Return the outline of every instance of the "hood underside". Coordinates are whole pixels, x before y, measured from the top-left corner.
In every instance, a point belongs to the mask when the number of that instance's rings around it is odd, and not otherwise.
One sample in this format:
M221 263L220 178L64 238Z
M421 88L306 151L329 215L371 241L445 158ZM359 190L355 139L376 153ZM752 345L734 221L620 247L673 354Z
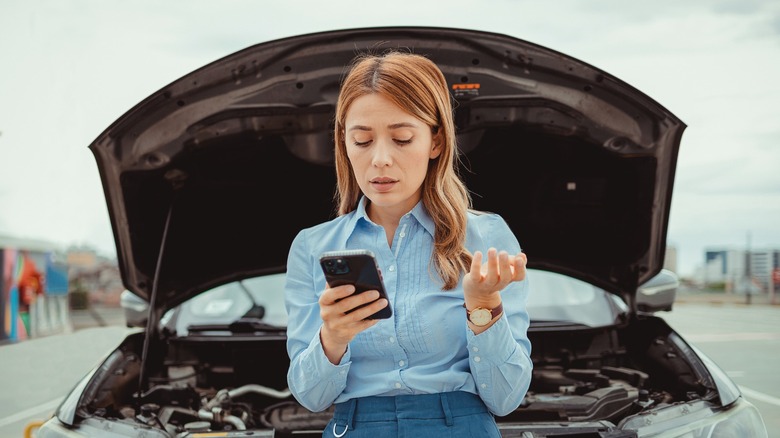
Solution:
M255 45L215 61L163 87L123 115L90 145L100 172L117 247L118 260L125 287L148 300L156 281L155 311L165 310L217 284L266 273L284 272L289 245L299 230L334 217L333 117L340 81L355 53L400 48L428 56L442 68L453 94L463 177L473 197L475 209L500 213L513 229L529 259L529 266L569 274L631 299L638 284L652 277L662 266L676 160L684 123L648 96L607 73L561 53L505 35L470 30L427 27L390 27L341 30L303 35Z

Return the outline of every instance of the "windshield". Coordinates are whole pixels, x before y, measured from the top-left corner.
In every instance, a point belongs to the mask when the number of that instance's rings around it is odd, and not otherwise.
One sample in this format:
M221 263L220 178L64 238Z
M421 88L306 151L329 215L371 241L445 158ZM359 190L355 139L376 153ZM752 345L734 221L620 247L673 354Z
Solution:
M594 327L608 326L615 323L620 314L629 311L624 302L614 295L583 281L564 275L547 271L528 269L528 275L530 291L527 307L532 322L567 322Z
M184 335L189 332L188 327L198 325L229 325L245 316L261 320L269 325L285 327L287 323L287 317L284 305L284 292L285 274L281 273L247 279L222 285L206 291L174 308L168 311L161 320L161 324L165 326L173 320L176 332L180 335ZM257 312L257 308L262 308L261 314Z
M204 292L165 314L161 324L175 323L176 332L181 335L187 334L190 326L205 325L228 325L244 317L250 317L274 326L286 327L287 317L284 305L284 290L285 274L281 273L247 279L219 286ZM529 269L528 275L530 290L528 302L528 311L532 322L551 322L580 324L592 327L608 326L615 323L619 313L627 310L625 304L613 295L583 281L560 274L541 270ZM253 310L253 306L262 306L262 316ZM171 318L177 313L176 319Z

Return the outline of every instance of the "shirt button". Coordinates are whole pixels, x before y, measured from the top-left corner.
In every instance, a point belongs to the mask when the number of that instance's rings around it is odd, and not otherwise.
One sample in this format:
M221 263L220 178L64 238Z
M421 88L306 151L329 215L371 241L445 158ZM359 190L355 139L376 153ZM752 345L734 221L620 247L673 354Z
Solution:
M392 272L396 271L395 270L395 266L393 265L392 265L389 267L389 271Z
M488 388L487 387L487 385L483 383L480 385L482 389Z
M473 352L478 352L479 350L479 348L475 346L472 349Z
M401 384L397 382L395 384L395 388L398 389L402 388L401 387Z
M401 237L405 237L406 233L405 235L405 232L402 232L398 235Z
M480 362L481 360L482 359L478 356L475 356L474 359L475 362Z
M399 364L400 367L403 367L405 363L403 360L400 360L398 364Z
M395 343L395 339L392 335L390 338L389 336L389 342L391 343Z

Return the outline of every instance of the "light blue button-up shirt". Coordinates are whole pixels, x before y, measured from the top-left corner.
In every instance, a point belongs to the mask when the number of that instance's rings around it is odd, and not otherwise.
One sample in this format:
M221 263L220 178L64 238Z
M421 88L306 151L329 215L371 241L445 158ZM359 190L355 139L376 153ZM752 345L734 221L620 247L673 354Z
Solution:
M287 266L285 303L288 314L287 347L291 362L287 377L289 388L297 400L310 411L322 411L331 405L359 397L466 391L479 395L493 414L501 416L512 412L521 402L530 384L532 367L530 358L531 344L527 337L529 322L526 306L529 279L511 283L501 293L505 313L495 324L477 336L467 327L462 280L454 290L442 291L443 283L432 265L434 223L420 203L402 217L390 247L383 228L367 218L364 197L355 211L299 232L291 246ZM354 337L339 365L332 364L324 354L319 335L322 323L318 300L327 285L319 263L319 256L322 252L345 249L369 249L376 255L393 312L392 318L384 320ZM484 255L491 246L515 255L520 251L520 245L504 220L496 214L469 212L465 247L471 252L482 251Z

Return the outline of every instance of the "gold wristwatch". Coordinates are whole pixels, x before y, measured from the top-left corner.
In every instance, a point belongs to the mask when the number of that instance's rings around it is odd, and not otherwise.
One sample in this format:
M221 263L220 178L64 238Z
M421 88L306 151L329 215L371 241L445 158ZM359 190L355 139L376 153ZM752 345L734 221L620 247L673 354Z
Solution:
M492 309L482 308L484 307L478 307L471 310L467 309L464 302L463 307L466 308L467 317L470 322L476 326L481 327L485 326L491 322L494 318L502 313L503 309L503 303Z

